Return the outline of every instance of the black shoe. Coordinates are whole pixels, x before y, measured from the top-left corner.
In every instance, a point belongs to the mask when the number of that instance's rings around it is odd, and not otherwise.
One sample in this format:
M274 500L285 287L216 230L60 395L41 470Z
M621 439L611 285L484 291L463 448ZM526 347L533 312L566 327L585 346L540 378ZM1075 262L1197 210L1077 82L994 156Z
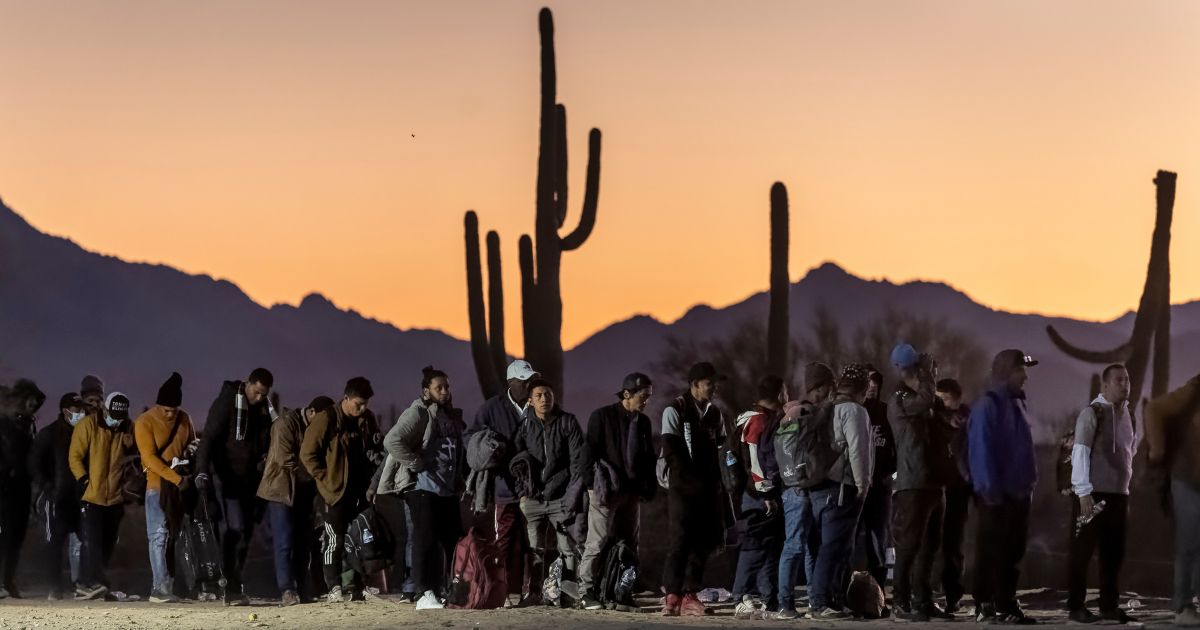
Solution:
M1028 616L1018 608L1017 610L1005 613L997 613L994 619L993 623L1001 625L1037 625L1039 622L1034 618Z
M893 620L897 622L930 622L930 616L925 612L919 609L914 609L905 605L895 605L892 616Z
M974 614L976 622L981 623L990 623L996 618L996 611L993 604L977 604Z
M963 611L960 602L956 601L952 602L948 601L944 608L943 607L944 612L953 616L954 614Z
M23 599L22 595L15 583L8 583L4 585L4 590L8 592L8 597L15 599Z
M954 619L954 615L945 610L936 603L933 603L922 608L922 612L931 619L949 620Z
M1084 624L1094 624L1101 620L1101 618L1090 611L1086 608L1079 609L1070 611L1068 619L1071 623Z
M1135 617L1129 615L1119 608L1112 610L1101 610L1099 614L1099 619L1110 622L1114 622L1122 624L1134 623L1138 621Z

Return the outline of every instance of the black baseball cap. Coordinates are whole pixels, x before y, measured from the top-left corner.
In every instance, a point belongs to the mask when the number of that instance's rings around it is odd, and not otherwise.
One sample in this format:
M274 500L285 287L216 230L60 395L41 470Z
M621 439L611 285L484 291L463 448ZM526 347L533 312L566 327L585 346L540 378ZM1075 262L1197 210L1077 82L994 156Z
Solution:
M74 392L70 392L63 395L60 399L59 409L63 409L75 407L78 408L82 408L85 406L84 402L79 394Z
M651 379L645 374L638 372L634 372L629 374L624 378L621 391L617 393L620 397L625 391L639 391L652 385Z
M130 401L126 396L118 392L113 392L106 398L105 406L110 416L115 419L120 420L129 420L129 415Z
M725 380L725 376L719 373L711 362L700 362L693 365L688 372L688 382L691 383L702 380L707 380L720 381Z
M1029 355L1019 349L1007 349L998 353L994 358L992 368L993 374L1006 376L1018 367L1033 367L1040 363Z

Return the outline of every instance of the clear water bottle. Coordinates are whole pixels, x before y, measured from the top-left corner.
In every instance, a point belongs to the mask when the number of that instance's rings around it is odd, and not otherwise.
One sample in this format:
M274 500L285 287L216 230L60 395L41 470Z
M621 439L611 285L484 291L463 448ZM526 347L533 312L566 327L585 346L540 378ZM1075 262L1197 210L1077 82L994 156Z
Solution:
M1102 500L1094 504L1093 508L1086 514L1080 514L1075 523L1075 535L1079 536L1083 527L1087 525L1094 520L1094 518L1104 510L1106 502Z

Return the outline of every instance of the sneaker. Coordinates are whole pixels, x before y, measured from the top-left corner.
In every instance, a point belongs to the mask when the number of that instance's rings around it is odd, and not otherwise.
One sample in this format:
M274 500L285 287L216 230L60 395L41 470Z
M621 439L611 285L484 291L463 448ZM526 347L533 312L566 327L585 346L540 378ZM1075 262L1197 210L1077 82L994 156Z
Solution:
M301 603L301 601L298 593L294 590L289 589L283 592L281 602L281 606L287 607L296 605Z
M599 610L602 608L602 604L590 593L585 593L581 599L579 600L578 607L583 610Z
M973 615L977 623L990 623L996 616L996 612L993 604L977 604Z
M682 600L681 596L674 594L667 594L664 599L664 605L662 613L663 616L680 616L681 612L681 606Z
M251 602L247 595L243 592L239 591L232 591L226 590L223 598L225 606L229 607L231 606L236 607L249 606Z
M805 616L806 619L815 620L832 620L847 619L853 616L852 614L843 610L827 606L815 610L811 608Z
M954 615L941 607L937 603L933 603L923 608L923 612L931 619L949 620L954 619Z
M102 585L98 584L87 585L81 584L77 584L75 591L75 601L83 601L94 600L101 597L107 593L108 589Z
M213 593L201 590L197 593L196 597L196 601L201 602L214 602L219 599L216 593Z
M910 606L901 604L897 604L894 608L892 617L893 621L902 623L913 622L929 622L931 618L929 614L923 610L919 609L915 609Z
M444 609L444 606L434 593L432 590L427 590L421 598L416 603L416 610Z
M345 597L340 586L333 586L326 596L326 602L332 604L338 604L345 603Z
M695 593L686 593L683 597L679 607L680 615L685 616L707 616L712 614L712 611L709 609L700 601Z
M133 602L142 601L139 595L130 595L121 591L115 591L109 590L104 596L105 601L123 602Z
M150 603L159 604L172 604L179 603L179 597L172 593L160 591L152 591L149 598Z
M9 583L5 584L3 590L7 591L7 597L14 599L23 599L22 595L15 583Z
M411 592L405 592L401 595L400 602L408 604L413 604L417 601L417 597L415 593ZM512 607L507 597L503 608L510 608Z
M735 606L734 613L734 618L740 620L752 620L760 617L760 612L758 607L749 596L743 596L743 599Z
M47 601L59 601L63 599L64 595L61 590L56 588L49 591L47 595Z
M1200 614L1194 606L1187 606L1182 610L1177 612L1174 617L1174 625L1188 627L1200 627Z
M954 615L962 611L961 603L957 601L951 602L949 600L943 609L947 614Z
M1114 622L1118 624L1138 623L1138 619L1125 613L1122 609L1118 608L1117 609L1105 611L1106 610L1101 610L1099 614L1100 619L1107 622Z
M801 615L793 608L782 608L771 617L777 620L791 620L798 619Z
M1000 625L1037 625L1038 621L1035 618L1027 616L1023 611L1017 609L1013 612L1003 613L998 612L993 622Z
M542 605L542 598L540 593L529 593L523 595L519 601L515 605L516 608L524 608Z
M1070 611L1068 618L1070 623L1077 624L1094 624L1101 620L1101 618L1085 608Z
M2 587L0 587L0 600L2 600L8 598L10 594L7 590Z

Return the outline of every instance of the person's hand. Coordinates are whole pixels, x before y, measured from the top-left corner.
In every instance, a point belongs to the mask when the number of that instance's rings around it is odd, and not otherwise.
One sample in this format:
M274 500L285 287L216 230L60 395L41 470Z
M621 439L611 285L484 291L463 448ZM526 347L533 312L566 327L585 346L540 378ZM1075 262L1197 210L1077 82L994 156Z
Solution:
M764 500L765 512L767 516L772 516L778 512L779 508L777 502L770 499Z
M90 480L88 475L85 475L76 480L76 485L78 492L81 497L85 493Z
M202 491L207 490L210 484L210 479L208 473L201 473L194 476L194 484L196 488Z
M1080 511L1082 516L1087 516L1091 514L1094 509L1095 505L1093 497L1091 495L1079 496Z
M377 493L376 489L370 487L366 492L366 499L368 503L374 504L375 496L376 498Z
M178 489L182 492L190 489L193 485L193 481L191 476L185 475L180 477L180 481L177 485Z

